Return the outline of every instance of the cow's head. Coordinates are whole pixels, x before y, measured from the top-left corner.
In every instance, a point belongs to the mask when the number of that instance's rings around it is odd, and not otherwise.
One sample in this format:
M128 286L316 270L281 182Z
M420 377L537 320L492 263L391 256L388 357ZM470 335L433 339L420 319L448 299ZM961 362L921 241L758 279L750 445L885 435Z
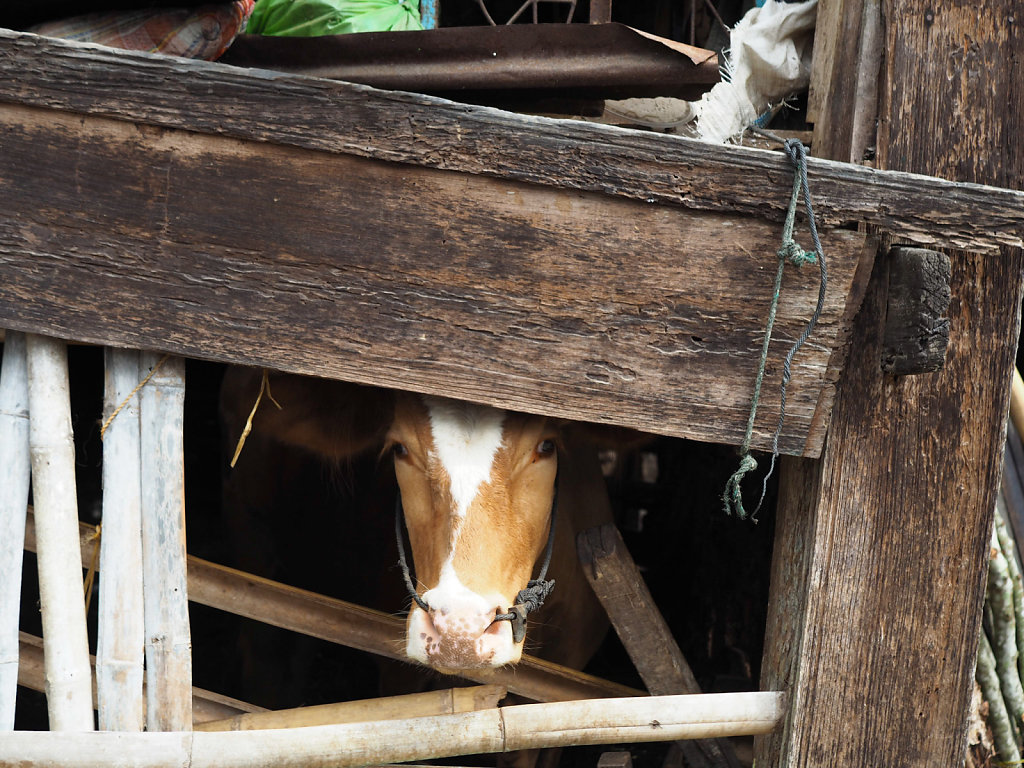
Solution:
M524 643L513 638L512 622L494 618L508 612L529 581L548 541L557 468L558 424L549 419L460 402L322 380L275 374L271 378L273 398L281 407L261 406L252 431L338 461L384 444L394 463L411 550L416 593L426 610L414 602L408 618L407 654L413 659L443 671L505 665L520 660ZM230 368L222 388L222 411L230 435L238 436L261 387L260 371Z
M524 643L514 640L511 622L494 618L507 613L529 580L548 539L557 469L556 427L546 418L504 412L493 408L437 398L399 395L395 404L394 417L386 438L395 466L414 563L419 600L412 605L407 624L407 655L442 671L505 665L520 660Z

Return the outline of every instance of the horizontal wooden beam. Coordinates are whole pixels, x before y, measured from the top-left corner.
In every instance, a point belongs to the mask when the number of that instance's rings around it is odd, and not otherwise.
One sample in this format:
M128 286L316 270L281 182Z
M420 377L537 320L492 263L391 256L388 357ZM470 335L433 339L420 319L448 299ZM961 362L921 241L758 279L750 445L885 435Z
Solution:
M464 399L517 410L713 442L740 443L744 437L782 237L778 225L758 217L685 210L628 199L280 145L141 126L119 120L16 105L1 105L0 118L0 326L111 346L146 349ZM823 230L830 279L823 313L813 337L794 361L780 450L816 457L824 439L833 388L845 358L845 334L874 257L874 244L856 231ZM752 445L768 449L778 418L783 358L812 313L818 295L819 269L787 267Z
M519 115L402 92L388 92L342 82L110 49L0 30L0 97L2 101L116 118L146 124L494 177L698 210L747 214L779 221L785 216L791 176L790 165L780 153L747 148L715 146L685 138L602 125ZM808 169L816 210L823 227L866 223L907 242L982 251L1024 244L1024 193L813 159Z
M404 621L388 614L249 574L189 555L187 564L189 601L194 602L285 629L401 661L408 661L403 652ZM483 684L502 685L512 692L536 701L554 701L627 696L647 696L644 692L524 654L522 661L511 668L484 669L467 672L465 678ZM93 562L93 550L98 544L94 526L83 523L79 525L83 562ZM34 518L30 511L26 528L26 550L35 551Z

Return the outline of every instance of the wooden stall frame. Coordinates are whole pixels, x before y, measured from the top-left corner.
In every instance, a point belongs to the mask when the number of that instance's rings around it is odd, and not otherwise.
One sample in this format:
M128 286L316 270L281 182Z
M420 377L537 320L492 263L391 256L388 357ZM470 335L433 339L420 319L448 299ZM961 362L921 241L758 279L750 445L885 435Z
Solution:
M882 67L878 164L995 183L997 188L820 161L808 165L820 221L844 246L846 301L832 306L833 335L783 441L784 452L806 458L784 461L776 552L772 603L763 687L792 691L782 710L784 727L759 741L759 765L956 765L963 753L963 707L977 633L983 567L1020 309L1024 194L1006 189L1023 175L1016 154L998 169L988 153L1024 122L1019 96L1020 62L990 67L1019 32L1005 17L1024 17L1020 0L988 0L979 11L935 10L916 0L901 0L880 7L889 55ZM744 234L764 246L784 209L791 172L777 153L709 147L682 139L533 118L336 83L113 52L0 32L0 93L10 174L31 183L17 162L35 163L38 145L60 158L80 157L83 178L119 150L135 184L161 202L167 228L183 211L143 168L149 153L213 186L217 175L198 173L215 156L264 168L285 179L290 162L314 171L345 169L358 179L383 173L403 194L385 201L394 208L435 181L450 201L470 190L488 215L435 233L431 242L465 248L468 234L502 219L501 194L529 198L528 216L501 230L506 242L539 222L538 210L564 204L613 229L623 214L663 235L681 222L658 211L684 211L706 237L737 216ZM26 210L0 224L0 323L12 328L383 384L413 370L408 388L431 393L444 366L429 352L380 369L364 338L346 350L351 362L333 366L292 354L310 340L294 334L240 350L228 349L225 334L205 348L163 320L189 316L197 283L159 282L144 322L131 326L103 316L103 306L61 306L47 271L55 266L119 275L94 232L52 263L35 262L33 273L4 251L54 257L44 224ZM619 359L600 358L602 373L584 385L484 371L485 385L476 389L454 374L444 393L521 409L617 423L667 434L734 442L746 412L732 403L673 402L669 408L635 409L639 377ZM875 243L841 228L858 222L878 230L882 240L965 249L951 259L952 314L946 369L927 377L895 378L880 373L877 337L885 285L883 260L871 265ZM127 274L137 281L173 243L131 232L141 246ZM97 737L47 734L35 741L16 734L40 761L49 749L93 744ZM953 137L940 117L926 121L939 138L923 142L914 121L937 112L970 118L975 129ZM335 296L316 282L309 272L290 272L287 291L320 301ZM668 419L714 413L723 421L691 432ZM23 190L27 201L48 199L56 173ZM169 734L163 739L188 754L208 736ZM604 233L619 246L657 243L620 229ZM309 110L269 109L252 94L304 103ZM828 153L858 153L866 115L856 113L859 134ZM246 315L222 302L218 306L237 334ZM577 231L573 243L595 265L601 258ZM858 50L870 56L877 27L866 26ZM734 340L744 370L749 369L749 337ZM957 31L970 20L977 45L963 46ZM872 69L857 67L855 89L862 97ZM274 265L302 264L309 254L285 252ZM562 317L544 333L575 329L578 318ZM279 738L230 742L248 748L287 743ZM92 218L112 216L117 207L99 199ZM230 295L231 281L211 284L209 297ZM273 286L257 281L239 283L257 294ZM914 705L905 711L895 692L909 692ZM663 721L653 715L639 727L657 731ZM874 6L867 1L856 10L866 22ZM507 397L483 392L509 382ZM765 447L770 431L761 426L755 444ZM365 230L356 230L371 249L380 246ZM850 668L872 673L865 681L850 677ZM480 339L492 331L486 326L468 328ZM788 323L806 303L795 298ZM364 299L384 289L368 282ZM928 47L922 41L942 38L949 45ZM188 101L189 111L172 108L176 98ZM541 381L545 399L529 393Z

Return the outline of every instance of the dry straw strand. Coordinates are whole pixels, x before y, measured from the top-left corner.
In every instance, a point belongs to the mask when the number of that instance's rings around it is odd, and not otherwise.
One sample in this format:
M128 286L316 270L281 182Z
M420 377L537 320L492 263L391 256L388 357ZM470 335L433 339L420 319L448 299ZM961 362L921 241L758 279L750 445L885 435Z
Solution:
M251 432L254 418L259 407L264 391L269 399L280 411L282 407L273 396L271 392L268 371L263 368L260 389L237 444L229 467L234 468L236 464L247 438Z
M100 432L101 441L104 439L106 431L114 419L131 400L148 382L170 356L168 352L157 362L149 373L124 399L103 423Z

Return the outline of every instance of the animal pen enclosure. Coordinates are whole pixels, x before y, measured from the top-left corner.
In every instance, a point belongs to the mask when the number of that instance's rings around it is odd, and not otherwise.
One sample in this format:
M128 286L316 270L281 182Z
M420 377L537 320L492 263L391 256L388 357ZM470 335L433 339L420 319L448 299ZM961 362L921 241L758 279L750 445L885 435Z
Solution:
M114 352L127 374L109 410L167 353L139 408L143 434L165 438L144 453L171 473L139 483L149 491L167 484L148 508L161 556L112 555L169 568L149 584L180 580L147 623L147 723L152 733L91 734L92 703L84 628L56 618L45 651L51 698L67 698L49 733L14 732L0 737L0 759L36 764L133 764L344 765L554 744L575 726L573 738L598 743L758 733L758 765L956 765L960 758L1021 296L1022 203L1021 178L1019 62L1019 3L991 3L938 13L914 1L886 5L876 155L879 169L812 159L807 165L829 263L829 293L812 343L796 359L779 446L783 454L762 691L727 700L692 697L620 699L594 718L619 730L581 729L581 709L489 708L461 714L453 700L433 703L436 719L393 726L319 725L299 731L192 732L193 721L237 717L244 705L192 688L181 616L185 599L234 607L248 594L250 615L281 625L364 632L362 646L379 652L395 620L193 559L187 562L181 525L180 428L173 425L182 356L413 390L694 440L738 445L743 439L792 171L783 155L582 123L536 118L337 82L118 52L15 33L0 32L0 196L0 327L8 328L3 375L25 331L27 366L58 365L46 382L60 381L61 339L153 352L147 363ZM888 247L894 243L951 247L949 345L941 372L899 377L880 370L889 276ZM862 120L870 4L823 4L824 20L860 38L821 57L818 156L860 161L859 138L843 130ZM815 270L788 269L752 446L770 450L778 413L783 356L805 321L819 287ZM43 614L76 594L78 532L63 500L47 503L36 486L36 545L66 582L48 588ZM531 661L515 673L488 680L537 700L601 698L625 691ZM104 647L96 666L137 681L142 668ZM12 403L57 416L38 387ZM421 736L450 721L476 741ZM971 124L955 130L932 116L949 112ZM21 425L18 408L4 405L4 418ZM67 434L66 422L44 430L51 438ZM923 172L991 188L902 173ZM959 37L968 19L972 44Z

